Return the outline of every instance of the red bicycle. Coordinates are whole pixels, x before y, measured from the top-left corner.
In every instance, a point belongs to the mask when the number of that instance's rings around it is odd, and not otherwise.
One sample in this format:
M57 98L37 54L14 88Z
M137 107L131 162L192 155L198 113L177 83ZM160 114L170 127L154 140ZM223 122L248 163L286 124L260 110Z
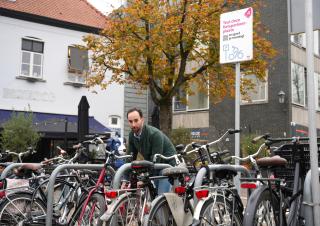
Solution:
M118 168L115 165L117 160L124 159L129 160L127 159L132 159L132 155L127 155L119 156L114 153L117 151L113 150L111 151L105 150L106 154L106 160L104 166L101 171L95 186L90 189L88 194L84 194L88 197L83 197L83 202L79 205L69 223L70 226L101 226L103 222L100 219L101 215L106 211L107 198L106 198L105 194L107 190L111 185L115 172L114 168ZM100 143L103 143L103 140L101 138L97 137Z

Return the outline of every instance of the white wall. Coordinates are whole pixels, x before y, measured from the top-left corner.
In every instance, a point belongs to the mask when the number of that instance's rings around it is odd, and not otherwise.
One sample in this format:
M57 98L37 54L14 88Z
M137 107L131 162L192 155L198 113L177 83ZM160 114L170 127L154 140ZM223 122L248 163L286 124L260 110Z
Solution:
M90 105L89 114L105 125L108 126L108 115L119 115L122 121L121 126L123 128L124 96L124 87L119 85L112 85L106 90L101 90L98 86L95 90L97 94L84 87L79 88L64 84L68 79L67 63L68 57L68 46L75 44L82 44L82 37L85 33L76 31L19 20L0 16L0 109L14 110L27 110L29 105L32 111L39 112L65 114L77 114L78 106L81 96L86 95ZM21 39L26 36L30 36L38 38L44 41L44 49L43 78L46 82L32 82L16 78L20 74L21 56Z

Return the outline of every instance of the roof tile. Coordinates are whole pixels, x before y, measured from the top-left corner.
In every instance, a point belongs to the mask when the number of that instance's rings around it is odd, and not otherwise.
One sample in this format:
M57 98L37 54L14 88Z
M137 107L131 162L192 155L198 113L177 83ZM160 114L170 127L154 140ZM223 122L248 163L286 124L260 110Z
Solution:
M41 16L57 20L77 24L97 28L104 28L106 17L89 3L85 0L18 0L14 1L6 0L0 0L0 9L2 8L15 11L20 12Z

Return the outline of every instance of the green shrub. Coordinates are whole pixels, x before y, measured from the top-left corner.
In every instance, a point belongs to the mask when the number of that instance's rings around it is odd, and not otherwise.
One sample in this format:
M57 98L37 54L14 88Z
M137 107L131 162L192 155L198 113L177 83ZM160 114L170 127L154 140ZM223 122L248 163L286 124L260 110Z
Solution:
M242 157L247 157L245 156L251 155L257 152L259 148L264 141L265 140L262 140L256 143L252 143L253 138L254 138L259 135L255 134L246 134L248 135L243 135L240 140L240 145L241 153ZM268 154L266 150L262 150L259 155L258 157L261 157L268 156Z
M29 112L28 113L18 112L20 113L13 112L11 116L10 120L4 123L3 127L2 136L2 149L13 151L18 153L26 151L28 147L35 147L40 138L40 136L36 131L33 126L33 114Z
M181 144L187 145L187 144L191 143L191 130L186 128L181 128L181 127L177 129L174 129L171 131L170 138L172 142L175 146Z

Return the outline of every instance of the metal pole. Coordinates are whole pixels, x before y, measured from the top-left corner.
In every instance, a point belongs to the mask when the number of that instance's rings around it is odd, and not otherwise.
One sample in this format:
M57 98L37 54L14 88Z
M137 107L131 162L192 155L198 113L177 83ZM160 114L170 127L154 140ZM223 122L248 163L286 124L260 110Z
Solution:
M68 143L67 139L68 125L68 117L65 117L65 129L64 133L65 131L64 136L64 148L66 152L67 150L67 143Z
M33 164L32 165L42 166L41 165L40 163L12 163L6 167L1 174L0 180L1 179L5 179L10 171L21 166Z
M112 185L112 189L120 189L121 185L121 180L123 176L131 170L131 163L127 163L123 165L122 165L116 172L113 179ZM154 165L154 169L157 170L161 170L163 169L172 167L171 165L163 163L157 163L155 164Z
M313 205L314 221L314 225L320 225L320 189L319 179L318 164L318 158L317 137L316 124L315 99L315 95L314 72L314 55L313 26L313 17L312 0L305 0L305 13L306 41L307 69L307 81L308 103L308 121L309 125L310 155L311 174L311 178Z
M218 164L214 164L216 165L208 165L208 168L202 168L198 171L194 182L194 189L203 185L203 180L208 172L207 173L207 169L209 169L210 172L226 170L227 171L231 171L241 173L247 178L251 178L250 171L249 173L248 169L243 166L237 165ZM195 194L194 193L194 205L195 207L198 201ZM195 189L194 192L195 193Z
M240 63L236 63L236 72L235 91L235 129L240 129L240 81L241 77L240 68ZM235 156L240 157L240 135L241 134L237 133L235 135ZM235 185L238 191L239 193L240 191L240 183L239 179L240 175L238 173L238 175L235 179ZM236 159L235 162L236 165L239 165L239 160Z
M291 122L291 137L297 136L296 135L296 123L295 122Z
M302 208L302 215L305 220L305 226L313 226L315 225L313 219L312 205L309 205L312 203L311 184L311 172L310 169L306 175L304 184L303 195L303 204L301 208ZM320 167L319 170L320 172Z

